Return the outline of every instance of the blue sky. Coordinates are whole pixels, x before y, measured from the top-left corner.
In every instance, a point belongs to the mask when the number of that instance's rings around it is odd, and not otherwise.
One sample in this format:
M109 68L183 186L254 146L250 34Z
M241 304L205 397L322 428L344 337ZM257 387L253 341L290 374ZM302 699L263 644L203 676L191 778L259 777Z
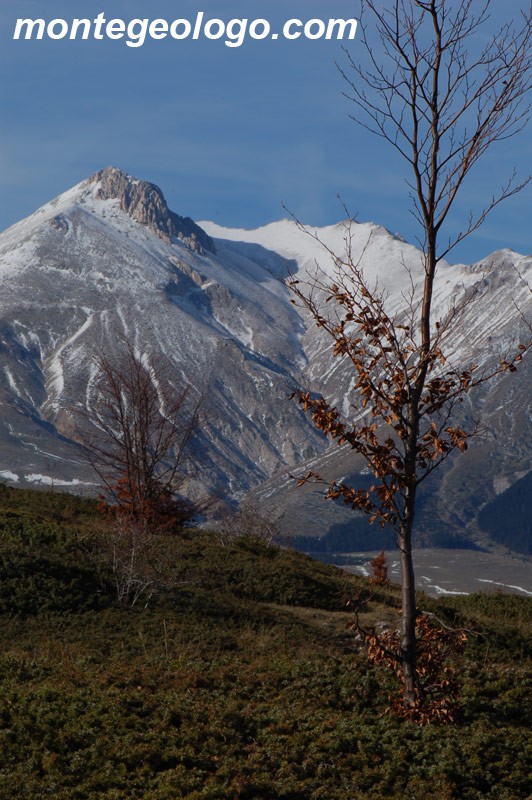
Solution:
M356 17L357 4L344 0L182 0L2 0L0 13L0 230L6 227L97 170L112 164L161 187L171 208L178 213L235 227L256 227L286 215L282 203L306 224L323 225L338 221L343 216L337 192L360 221L374 220L414 242L417 228L408 210L408 193L404 182L405 166L383 141L373 138L348 119L353 108L342 94L345 88L334 62L346 63L338 41L247 41L239 48L228 48L222 41L148 41L140 48L128 48L123 41L12 41L17 17L46 18L96 17L102 10L107 18L193 18L200 9L209 17L265 17L275 26L292 17ZM456 250L452 260L474 261L502 246L532 253L531 187L493 213L482 229ZM469 182L449 224L457 228L468 209L496 191L515 163L523 176L532 171L532 124L524 134L490 151ZM494 11L493 28L522 7L520 0L508 0ZM350 52L357 58L357 40L349 44Z

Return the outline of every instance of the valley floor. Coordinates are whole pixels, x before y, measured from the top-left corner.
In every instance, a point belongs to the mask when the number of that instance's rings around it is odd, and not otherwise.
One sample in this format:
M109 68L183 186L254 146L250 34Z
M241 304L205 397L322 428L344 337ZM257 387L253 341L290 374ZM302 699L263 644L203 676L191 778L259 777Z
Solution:
M532 596L532 559L523 556L498 553L491 553L475 550L463 550L432 548L414 550L414 561L417 587L431 596L455 595L482 592L514 593L526 596ZM371 567L369 563L378 553L349 553L349 558L353 563L344 567L350 573L367 576L371 574ZM399 563L395 553L391 552L387 554L389 579L395 582L400 582Z

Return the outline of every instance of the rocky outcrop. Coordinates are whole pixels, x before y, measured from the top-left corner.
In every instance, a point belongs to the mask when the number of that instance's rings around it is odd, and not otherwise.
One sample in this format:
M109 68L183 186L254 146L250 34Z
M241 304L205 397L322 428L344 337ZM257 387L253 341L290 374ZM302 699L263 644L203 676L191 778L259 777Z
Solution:
M88 184L97 184L96 197L103 200L116 199L120 202L120 208L138 223L146 226L159 237L168 242L174 237L180 240L196 253L207 251L214 253L215 249L212 239L190 218L183 218L170 210L160 189L156 185L135 179L126 173L114 167L109 167L94 174L89 180Z

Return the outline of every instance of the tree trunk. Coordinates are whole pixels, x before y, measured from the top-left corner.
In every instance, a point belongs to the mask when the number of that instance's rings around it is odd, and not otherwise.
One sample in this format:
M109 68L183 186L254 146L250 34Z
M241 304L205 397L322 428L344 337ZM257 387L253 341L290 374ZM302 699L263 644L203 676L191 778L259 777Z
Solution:
M415 594L415 581L412 554L412 532L414 516L415 488L412 493L407 494L405 505L405 513L398 537L400 557L402 596L401 619L401 639L400 654L402 671L405 689L404 700L406 706L412 707L416 699L417 674L416 667L416 618L417 614Z

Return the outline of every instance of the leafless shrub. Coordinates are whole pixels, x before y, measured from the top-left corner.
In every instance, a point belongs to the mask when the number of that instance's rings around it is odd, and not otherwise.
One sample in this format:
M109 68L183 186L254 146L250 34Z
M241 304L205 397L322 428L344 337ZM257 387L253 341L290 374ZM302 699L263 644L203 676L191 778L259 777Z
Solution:
M277 518L266 513L253 501L246 501L235 510L228 511L223 515L218 528L219 539L223 545L230 545L239 539L250 537L259 539L268 544L286 544L290 538Z
M118 517L101 526L95 534L92 544L93 553L99 561L102 575L111 582L116 601L121 604L135 605L141 600L147 605L152 596L174 585L173 570L176 556L175 541L163 535L161 531L142 520L134 521Z

